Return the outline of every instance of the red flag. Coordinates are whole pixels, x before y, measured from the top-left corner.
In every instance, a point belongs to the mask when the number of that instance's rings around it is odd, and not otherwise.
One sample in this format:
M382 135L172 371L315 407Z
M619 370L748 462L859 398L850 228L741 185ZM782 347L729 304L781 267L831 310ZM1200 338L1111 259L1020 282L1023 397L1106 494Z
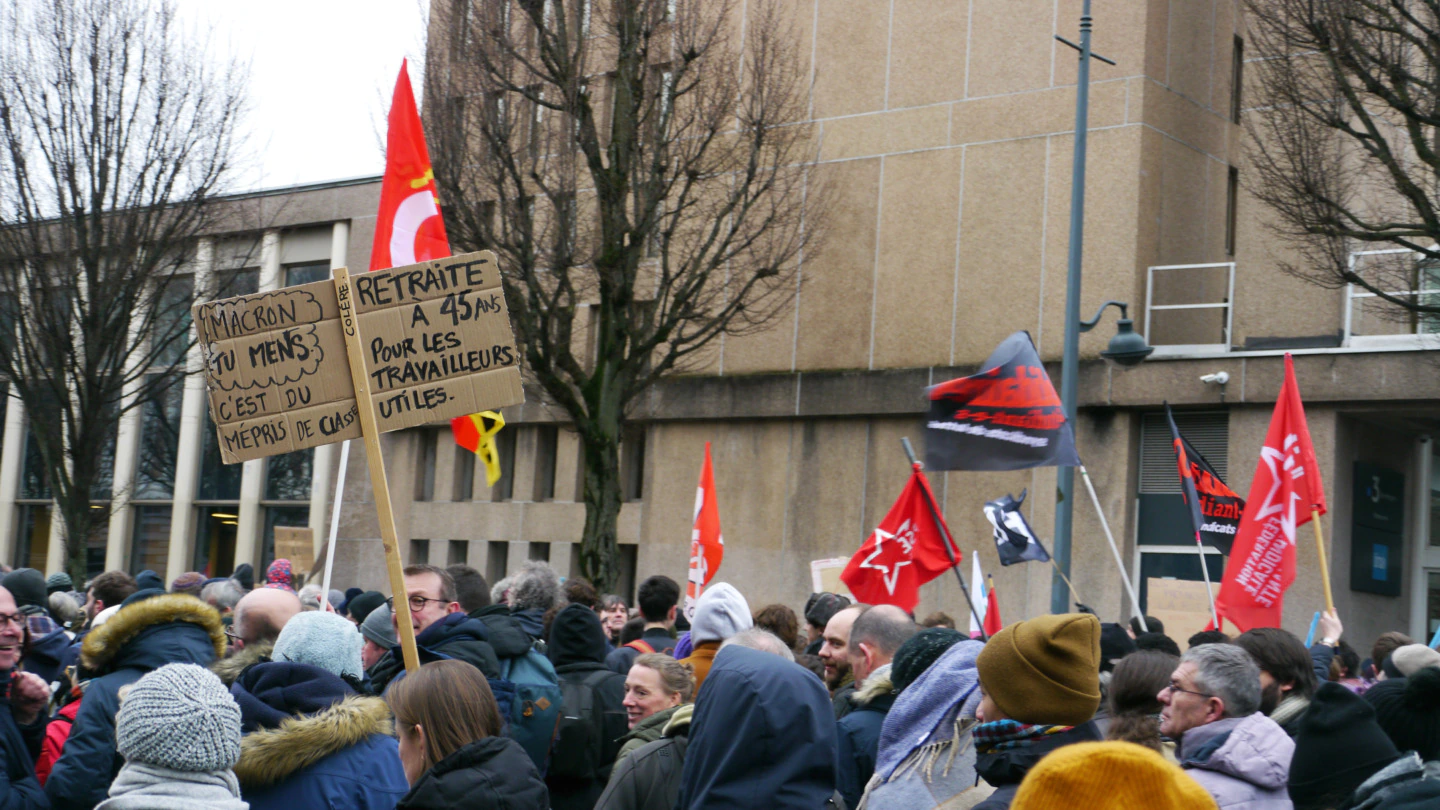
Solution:
M694 607L705 587L711 580L722 563L724 551L724 542L720 524L710 449L710 443L706 441L705 454L696 495L685 609L685 616L693 619Z
M987 577L987 604L983 627L986 636L991 637L1000 632L1003 626L1000 616L997 593L992 577Z
M911 612L919 600L918 588L951 567L951 559L926 502L928 482L916 463L904 490L884 519L850 560L840 577L858 601L870 604L891 604ZM956 549L954 558L957 564L961 556Z
M405 63L402 62L389 113L385 173L383 180L370 266L371 270L402 266L451 255L438 201L438 195L423 133Z
M1326 513L1326 504L1319 472L1289 354L1285 355L1285 378L1269 428L1216 601L1217 612L1243 632L1256 627L1280 627L1284 592L1294 580L1296 567L1296 528L1310 520L1313 512Z

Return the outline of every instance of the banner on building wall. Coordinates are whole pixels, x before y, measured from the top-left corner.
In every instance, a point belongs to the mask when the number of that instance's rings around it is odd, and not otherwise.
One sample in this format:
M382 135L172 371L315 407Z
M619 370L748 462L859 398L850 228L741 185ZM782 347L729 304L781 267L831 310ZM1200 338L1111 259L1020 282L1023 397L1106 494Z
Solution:
M361 437L355 392L365 390L375 406L377 432L383 433L524 402L518 359L494 254L486 251L351 276L355 301L346 302L362 337L365 381L356 387L351 372L335 283L323 281L195 305L193 313L205 366L205 381L223 461L229 464Z
M1016 470L1042 466L1077 466L1079 462L1072 431L1059 398L1044 369L1029 333L1021 331L1008 336L994 351L976 374L930 387L926 393L929 403L926 425L926 468L933 470L974 470L997 471Z

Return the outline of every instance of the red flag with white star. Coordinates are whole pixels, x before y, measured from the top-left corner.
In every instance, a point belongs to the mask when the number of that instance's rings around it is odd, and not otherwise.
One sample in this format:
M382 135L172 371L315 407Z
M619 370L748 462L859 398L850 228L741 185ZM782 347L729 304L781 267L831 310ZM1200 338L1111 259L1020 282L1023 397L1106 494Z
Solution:
M951 566L951 558L946 552L943 538L927 506L924 493L927 483L917 463L902 493L884 519L850 560L840 577L858 601L870 604L890 604L911 612L919 601L918 587L933 579ZM961 559L959 549L953 549L956 563Z
M402 62L388 118L386 161L371 257L371 270L403 266L452 255L438 204L438 194L423 132L408 75L406 62Z

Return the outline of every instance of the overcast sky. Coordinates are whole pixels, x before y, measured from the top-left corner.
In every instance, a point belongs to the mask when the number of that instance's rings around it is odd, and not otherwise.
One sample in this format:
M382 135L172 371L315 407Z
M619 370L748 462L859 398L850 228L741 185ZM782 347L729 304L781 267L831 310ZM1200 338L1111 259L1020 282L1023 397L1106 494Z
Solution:
M239 189L270 188L383 173L383 120L403 57L411 58L411 77L419 99L419 65L424 45L423 0L250 0L240 3L215 3L208 0L179 0L180 9L200 24L209 24L221 44L251 62L250 123L253 164L238 183Z

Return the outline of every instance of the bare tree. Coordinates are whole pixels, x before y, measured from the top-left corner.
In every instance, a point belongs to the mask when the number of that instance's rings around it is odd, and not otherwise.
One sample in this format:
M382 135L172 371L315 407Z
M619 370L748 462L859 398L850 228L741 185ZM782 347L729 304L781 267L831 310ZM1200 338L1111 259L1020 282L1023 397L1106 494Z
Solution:
M1383 311L1412 324L1436 324L1440 302L1440 294L1440 195L1440 3L1435 0L1247 0L1250 33L1255 55L1247 117L1255 175L1249 189L1277 213L1275 229L1296 250L1300 260L1284 266L1290 273L1332 289L1352 284L1378 297Z
M32 0L5 5L0 17L0 209L0 292L4 321L0 334L0 371L23 403L63 528L67 568L73 577L84 577L86 540L109 514L94 501L110 502L110 465L120 414L151 402L185 372L185 357L192 340L188 312L194 293L191 275L198 237L217 227L218 207L210 202L231 176L238 148L237 125L244 108L245 67L237 62L217 62L183 29L171 0Z
M664 376L697 366L721 335L743 335L764 329L793 303L801 259L812 255L824 226L824 193L815 175L812 131L805 123L808 80L789 21L771 0L752 0L744 11L729 0L446 0L433 6L425 114L448 233L457 250L492 249L500 256L507 303L531 383L575 425L583 450L585 524L580 555L584 572L603 592L617 582L616 525L622 499L618 449L629 413L642 393Z

